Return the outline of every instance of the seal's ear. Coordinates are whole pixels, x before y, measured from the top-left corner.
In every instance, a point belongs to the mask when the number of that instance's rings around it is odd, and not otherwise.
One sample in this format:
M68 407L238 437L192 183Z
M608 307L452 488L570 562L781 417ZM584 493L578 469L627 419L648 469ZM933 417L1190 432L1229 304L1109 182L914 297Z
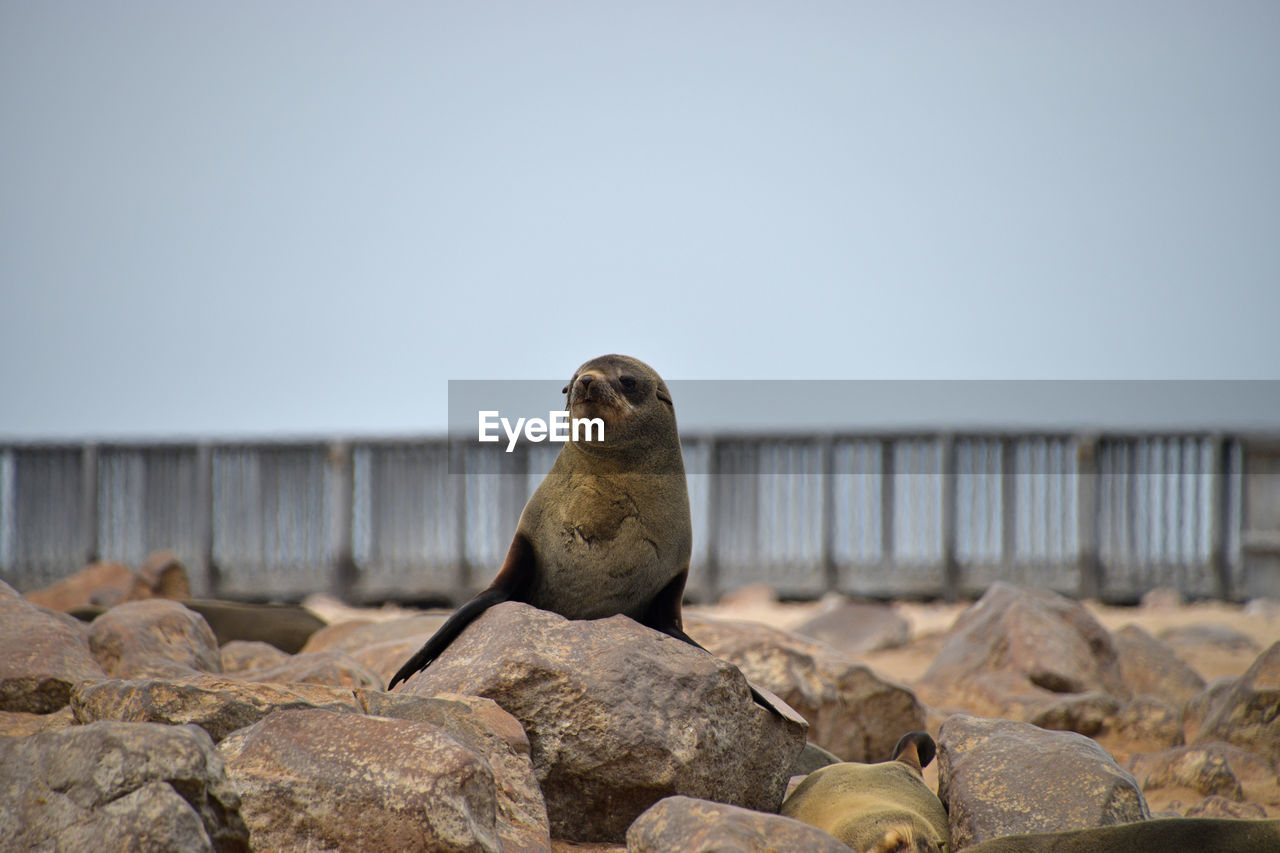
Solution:
M918 771L930 764L936 753L936 744L928 733L921 731L913 731L903 736L894 747L892 760L900 761Z
M669 405L672 405L672 399L669 392L664 384L660 382L656 387L655 396L661 401Z

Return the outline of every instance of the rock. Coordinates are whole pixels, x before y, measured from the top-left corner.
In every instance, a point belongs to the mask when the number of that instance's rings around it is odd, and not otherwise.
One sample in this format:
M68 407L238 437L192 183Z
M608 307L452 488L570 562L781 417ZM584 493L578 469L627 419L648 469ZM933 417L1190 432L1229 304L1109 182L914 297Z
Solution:
M453 694L442 694L432 698L387 693L379 691L359 691L358 695L364 702L368 714L433 724L485 759L493 773L496 792L496 828L504 853L519 851L545 851L550 849L550 831L546 807L532 766L530 742L518 721L489 699Z
M309 709L278 711L225 739L218 748L241 795L241 810L257 849L285 850L501 851L495 825L496 805L493 774L485 760L437 727L426 723Z
M233 640L220 647L220 659L223 674L238 675L243 672L270 668L286 661L290 656L271 644L260 641L247 641Z
M336 649L350 653L372 645L394 640L420 639L419 647L446 621L450 612L417 615L377 621L369 620L351 620L327 626L317 631L309 639L301 651L312 652Z
M1198 736L1199 731L1211 709L1220 701L1223 696L1237 685L1239 679L1227 676L1216 679L1206 685L1205 689L1190 700L1183 706L1182 719L1184 734L1184 742L1194 742Z
M104 673L93 657L83 634L56 617L42 612L27 601L9 585L0 580L0 711L24 712L42 714L53 712L67 705L72 688L82 680L104 678Z
M849 848L822 830L790 818L684 796L672 796L661 800L645 811L631 826L626 835L628 853L791 853L810 850L814 853L848 853Z
M957 849L1000 836L1021 833L1062 831L1148 819L1149 810L1138 783L1093 741L1077 733L1046 731L1026 723L958 714L948 718L941 728L939 742L939 796L948 807L953 845Z
M447 692L489 697L520 721L530 740L533 765L543 792L554 837L577 841L621 841L632 821L657 800L676 793L774 811L782 800L788 773L804 742L804 721L785 719L755 704L739 670L705 652L643 626L624 616L578 622L510 601L491 608L468 627L430 667L410 679L401 692L422 697Z
M72 709L65 706L59 710L51 713L40 714L12 711L0 711L0 736L9 737L25 737L47 731L54 731L66 728L76 723Z
M1090 737L1101 731L1107 719L1119 710L1121 703L1106 693L1094 692L1079 694L1069 694L1041 708L1033 713L1029 722L1044 729L1076 732Z
M900 647L909 642L911 634L910 623L888 605L839 599L829 604L818 614L792 629L793 633L828 645L845 655L855 656L863 653Z
M384 641L349 652L353 659L380 678L383 684L389 684L390 680L414 653L418 651L431 635L423 634L403 639Z
M68 612L87 605L109 607L126 600L134 585L134 573L127 565L114 562L99 562L89 564L79 571L47 587L27 593L26 599L33 604L64 612Z
M1280 703L1280 642L1276 642L1259 656L1241 678L1221 689L1203 705L1204 716L1191 743L1197 745L1215 741L1222 741L1236 745L1265 758L1274 765L1280 764Z
M1141 696L1123 705L1107 722L1110 733L1120 738L1131 751L1153 751L1184 744L1182 716L1178 709L1168 703L1149 696Z
M1025 589L1000 582L993 584L982 598L958 617L937 657L916 685L923 700L938 707L961 707L990 716L1028 720L1058 699L1054 694L1104 693L1124 702L1132 697L1120 668L1119 656L1109 634L1082 605L1049 591Z
M1265 807L1257 803L1236 802L1226 797L1214 795L1205 798L1199 803L1189 808L1184 815L1188 818L1264 819L1268 816Z
M255 723L277 709L315 708L360 714L365 709L351 690L317 685L296 685L256 684L209 676L201 676L182 681L154 680L108 680L79 686L73 694L71 702L76 719L81 722L104 720L198 725L217 742L237 730Z
M191 589L185 567L176 555L168 550L152 552L134 576L129 598L133 600L143 600L151 598L162 598L176 600L191 599Z
M1183 605L1184 597L1180 591L1174 588L1160 587L1149 590L1141 596L1140 606L1146 610L1154 610L1171 611Z
M195 727L101 722L19 738L0 739L0 817L10 849L45 850L92 850L117 849L249 851L249 836L239 813L239 797L226 776L221 759L207 735Z
M1160 631L1158 635L1160 640L1175 648L1216 648L1228 651L1257 651L1259 647L1252 637L1242 631L1226 626L1214 624L1191 624L1171 627Z
M1245 793L1245 787L1267 799L1275 798L1278 782L1275 770L1268 762L1242 749L1223 743L1210 743L1199 746L1177 747L1150 754L1135 755L1128 761L1127 768L1139 781L1144 791L1163 789L1182 789L1197 796L1221 796L1233 801L1249 799Z
M221 669L220 653L214 634L201 616L178 603L163 599L122 603L98 617L90 626L89 647L101 667L108 675L119 678L162 677L183 677L196 672L219 673Z
M1134 696L1146 695L1180 706L1202 691L1206 685L1204 679L1177 656L1173 648L1166 643L1156 639L1137 625L1128 625L1113 633L1112 638L1120 659L1120 670L1124 681Z
M902 733L925 728L925 711L913 692L905 687L884 681L869 668L851 660L827 646L769 626L689 616L684 629L712 653L737 665L748 679L778 695L810 723L809 740L848 761L870 762L887 760Z
M789 773L790 777L805 776L822 767L842 762L839 757L811 742L807 741L800 754L795 761Z
M294 604L257 604L211 599L190 599L182 602L185 606L201 615L213 631L219 645L238 640L266 642L289 654L297 653L314 633L323 628L325 623L316 615L302 606Z
M260 669L238 672L235 677L257 682L298 683L322 684L353 688L367 688L380 690L384 683L378 676L343 652L336 650L329 650L315 653L301 653L287 657L277 664Z

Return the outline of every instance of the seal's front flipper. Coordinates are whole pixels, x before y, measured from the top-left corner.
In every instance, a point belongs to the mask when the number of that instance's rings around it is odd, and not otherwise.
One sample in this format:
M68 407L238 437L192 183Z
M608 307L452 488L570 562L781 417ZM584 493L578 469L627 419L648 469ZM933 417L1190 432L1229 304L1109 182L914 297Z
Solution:
M536 561L529 540L521 533L517 531L502 568L491 585L457 610L407 662L394 675L387 689L392 690L399 684L430 665L467 626L490 607L508 600L521 601L525 599L536 570Z

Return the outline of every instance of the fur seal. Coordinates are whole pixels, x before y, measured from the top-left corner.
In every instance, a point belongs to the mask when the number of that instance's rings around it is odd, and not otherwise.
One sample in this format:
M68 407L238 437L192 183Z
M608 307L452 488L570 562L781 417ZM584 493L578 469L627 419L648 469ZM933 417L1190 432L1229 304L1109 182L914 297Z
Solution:
M946 853L950 844L948 816L940 800L923 781L921 769L932 761L936 751L933 739L926 732L916 731L903 736L894 748L891 760L874 764L846 762L828 765L811 773L783 802L780 813L824 830L857 851L883 853Z
M966 848L966 853L1130 853L1135 850L1144 853L1183 853L1187 851L1230 851L1234 853L1271 853L1280 849L1280 820L1211 819L1205 818L1162 818L1116 825L1061 832L1014 835L994 838Z
M601 418L604 423L604 440L573 439L565 443L552 467L523 510L505 562L490 586L461 607L392 678L388 690L427 667L478 615L499 602L518 601L574 619L596 619L623 614L651 628L702 649L683 629L681 604L691 556L692 530L687 484L671 394L658 373L638 359L610 353L581 365L564 389L571 418ZM776 713L783 713L751 686L756 701Z

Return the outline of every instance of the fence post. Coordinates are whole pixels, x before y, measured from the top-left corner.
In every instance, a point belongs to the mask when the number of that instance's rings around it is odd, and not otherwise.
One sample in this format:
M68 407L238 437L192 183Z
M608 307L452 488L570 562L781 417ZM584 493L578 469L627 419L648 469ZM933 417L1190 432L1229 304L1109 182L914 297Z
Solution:
M1075 439L1076 447L1076 462L1077 546L1079 581L1079 596L1083 599L1097 599L1102 595L1104 588L1103 568L1099 556L1098 527L1099 497L1099 480L1097 456L1097 437L1090 435L1077 435Z
M1016 439L1006 436L999 439L1001 529L1001 561L1003 568L1002 574L1006 577L1017 576L1013 570L1017 560L1017 483L1015 467L1016 463L1015 445Z
M708 446L707 459L707 548L705 569L706 581L704 586L710 603L718 599L720 593L719 540L723 530L721 518L722 493L719 450L719 443L714 437L707 441Z
M1230 600L1233 593L1230 560L1227 550L1227 532L1230 522L1229 457L1230 445L1222 435L1216 434L1210 437L1211 453L1209 555L1211 569L1214 574L1217 596L1224 601Z
M835 473L835 443L833 437L827 436L821 442L822 488L822 526L821 557L827 593L838 589L838 571L834 555L835 519L834 481Z
M197 570L205 586L204 594L209 597L216 597L220 582L219 573L213 557L214 539L213 447L208 442L199 442L196 447L195 478L196 501L195 508L196 516L195 523L197 534Z
M961 581L959 564L956 552L957 530L957 509L958 467L955 435L945 434L940 438L941 446L942 499L941 518L943 583L946 601L953 602L959 599Z
M330 524L333 531L332 572L332 592L342 600L350 603L358 585L358 568L354 560L353 541L354 509L354 463L351 443L344 441L333 441L327 447L327 462L333 485L331 493L333 502L330 507Z
M894 450L896 449L893 438L882 438L880 444L880 483L881 515L880 520L881 558L888 574L892 572L895 556L895 515L896 511Z
M83 547L81 566L97 561L99 555L99 511L98 488L98 448L96 444L86 443L81 448L80 540Z

